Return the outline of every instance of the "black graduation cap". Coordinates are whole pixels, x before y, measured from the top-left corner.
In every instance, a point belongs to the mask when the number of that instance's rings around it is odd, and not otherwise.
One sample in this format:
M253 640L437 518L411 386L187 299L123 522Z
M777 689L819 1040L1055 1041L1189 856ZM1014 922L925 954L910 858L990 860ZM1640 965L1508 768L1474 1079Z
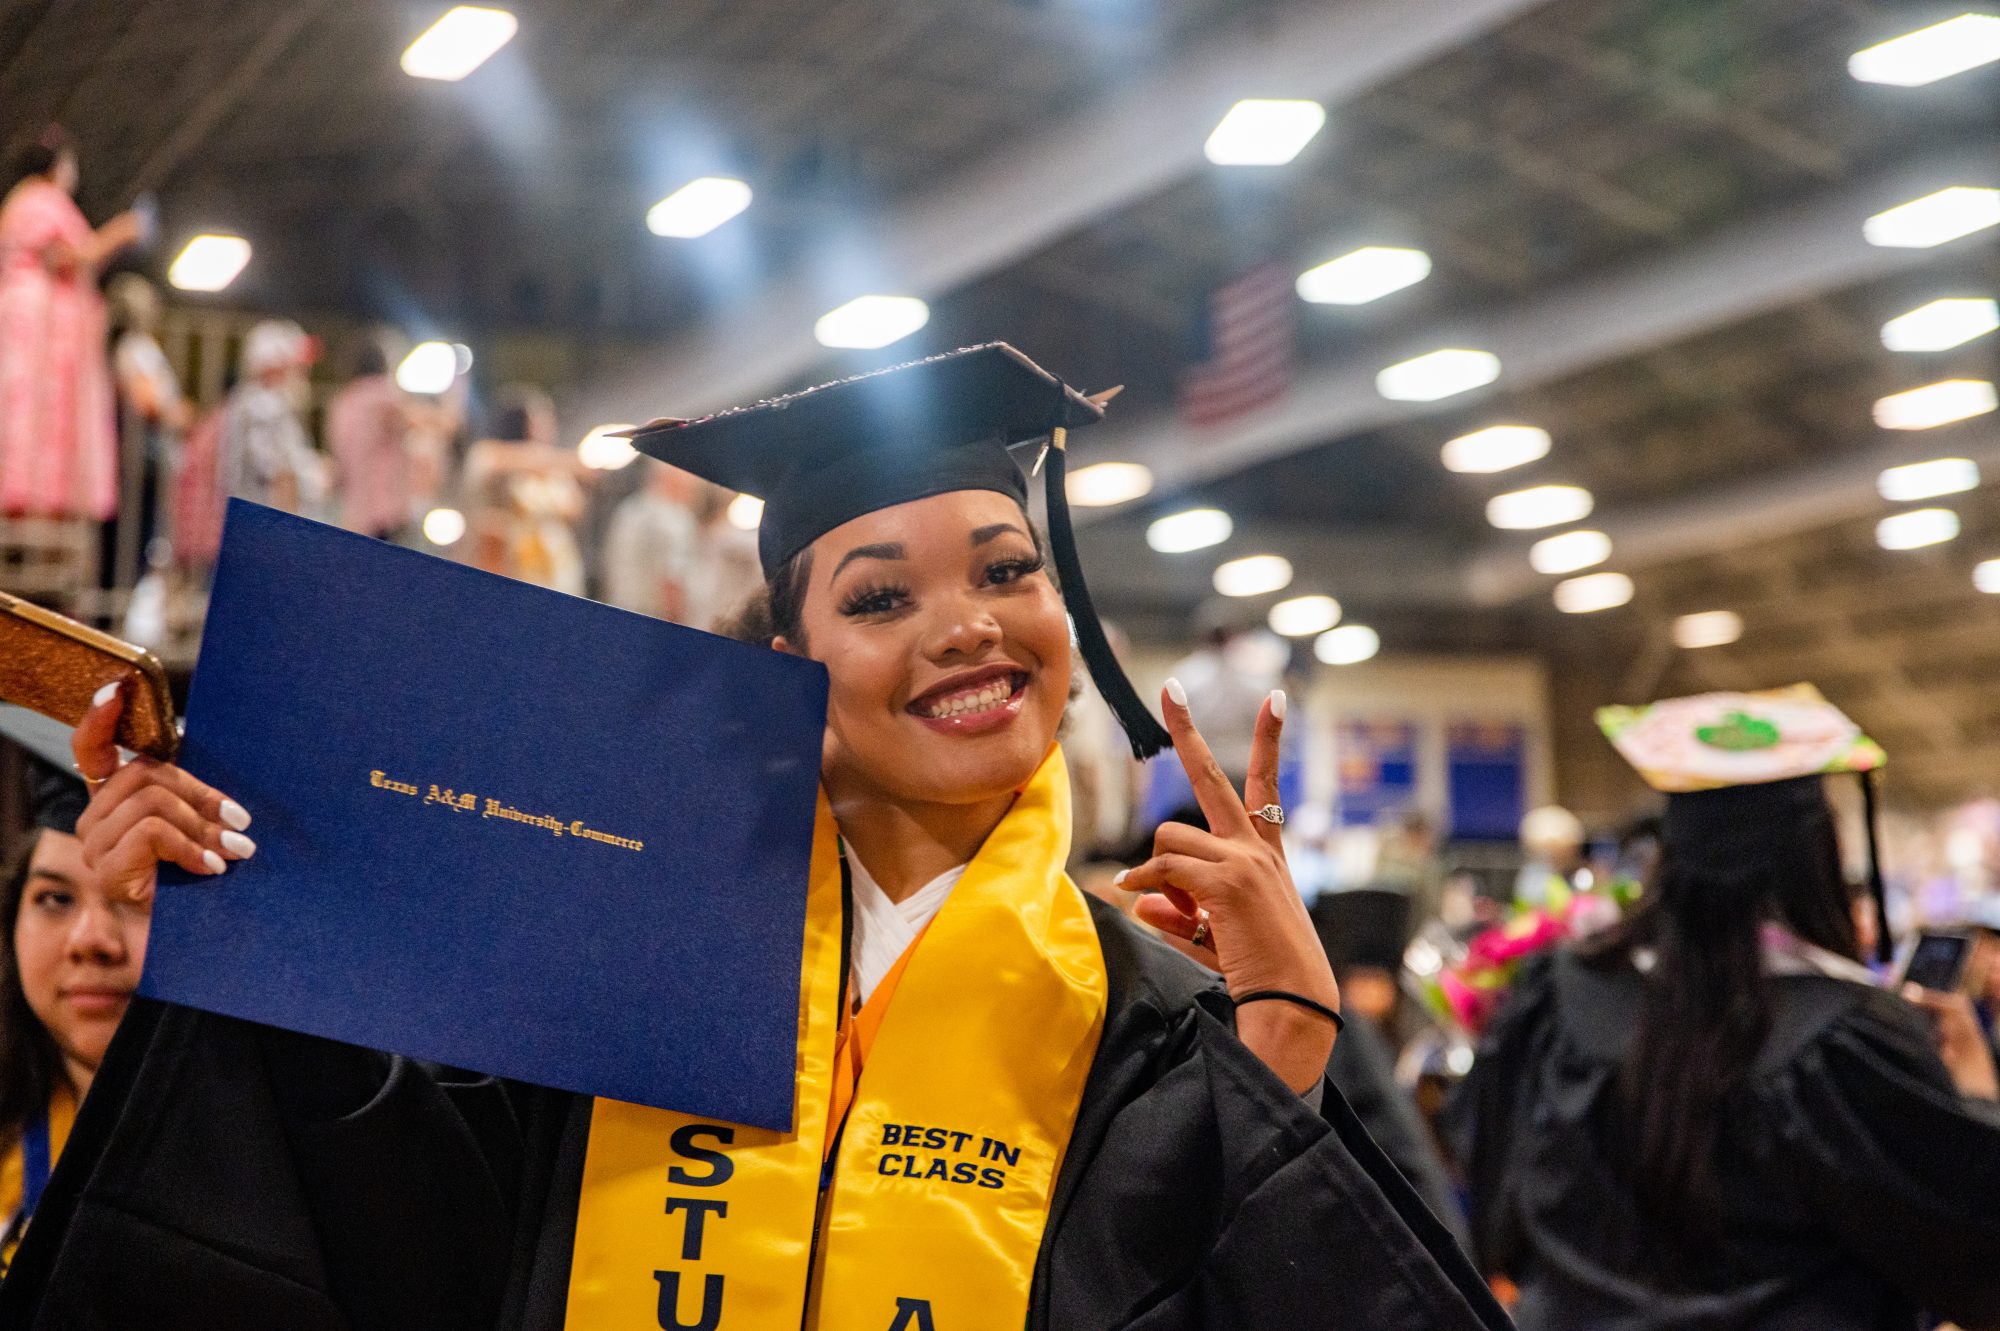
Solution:
M766 503L759 535L760 557L767 579L823 534L863 514L943 493L972 489L997 491L1026 505L1028 482L1011 449L1033 441L1048 441L1028 463L1045 468L1049 543L1085 664L1142 759L1172 742L1122 673L1093 608L1078 560L1065 492L1067 431L1101 421L1106 394L1094 399L1079 393L1004 342L970 347L691 420L661 419L627 432L639 451Z
M1892 945L1880 866L1873 775L1887 761L1883 749L1809 683L1756 692L1720 692L1668 700L1641 707L1604 707L1596 713L1601 730L1650 785L1668 795L1661 840L1678 857L1725 870L1797 852L1832 824L1832 812L1824 788L1825 775L1854 772L1862 782L1870 887L1878 917L1878 960L1888 961Z
M88 801L87 788L70 761L70 729L38 713L9 704L0 704L0 736L14 742L27 753L30 814L33 824L72 835Z

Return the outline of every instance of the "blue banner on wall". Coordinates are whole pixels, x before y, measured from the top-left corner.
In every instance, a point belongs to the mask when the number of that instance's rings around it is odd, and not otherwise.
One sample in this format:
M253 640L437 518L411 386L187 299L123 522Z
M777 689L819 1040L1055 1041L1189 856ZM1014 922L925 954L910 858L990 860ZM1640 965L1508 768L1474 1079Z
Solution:
M1525 810L1525 765L1526 733L1522 726L1509 723L1457 721L1447 727L1447 783L1450 805L1450 830L1454 839L1509 840L1515 837Z
M1336 761L1338 772L1338 820L1341 826L1366 826L1376 824L1384 815L1413 809L1416 804L1418 731L1416 724L1394 720L1343 720L1336 727Z

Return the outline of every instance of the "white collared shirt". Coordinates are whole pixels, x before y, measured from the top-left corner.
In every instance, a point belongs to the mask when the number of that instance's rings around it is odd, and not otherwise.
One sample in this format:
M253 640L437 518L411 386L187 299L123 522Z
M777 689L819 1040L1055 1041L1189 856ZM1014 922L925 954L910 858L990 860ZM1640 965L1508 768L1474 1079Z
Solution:
M939 911L969 866L963 864L943 873L899 903L891 900L849 847L847 853L852 900L851 953L856 1003L865 1003L892 967Z

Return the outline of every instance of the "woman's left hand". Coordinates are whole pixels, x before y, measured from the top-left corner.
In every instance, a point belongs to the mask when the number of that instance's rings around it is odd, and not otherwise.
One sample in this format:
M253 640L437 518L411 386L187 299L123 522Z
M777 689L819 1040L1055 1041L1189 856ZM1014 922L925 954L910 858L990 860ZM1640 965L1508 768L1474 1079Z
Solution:
M1284 714L1284 693L1275 691L1259 710L1244 797L1240 798L1194 725L1178 682L1170 680L1162 700L1166 725L1210 830L1175 823L1164 824L1156 831L1153 857L1121 876L1117 884L1126 890L1156 894L1140 898L1134 912L1146 923L1192 943L1199 933L1205 960L1221 972L1232 996L1273 989L1296 993L1338 1010L1339 988L1306 908L1290 877L1278 826L1251 812L1278 803L1279 738ZM1288 1086L1303 1093L1321 1080L1338 1031L1330 1019L1300 1004L1266 999L1238 1009L1237 1034Z

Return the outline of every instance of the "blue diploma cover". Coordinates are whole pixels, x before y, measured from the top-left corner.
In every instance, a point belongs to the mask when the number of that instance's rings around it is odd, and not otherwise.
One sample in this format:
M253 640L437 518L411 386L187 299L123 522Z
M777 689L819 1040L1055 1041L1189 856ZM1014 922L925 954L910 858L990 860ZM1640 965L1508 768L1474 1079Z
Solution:
M769 1128L791 1127L804 914L827 687L820 665L549 591L233 500L188 710L181 764L251 810L257 855L210 879L163 866L141 992L150 996L272 1025L544 1085Z

